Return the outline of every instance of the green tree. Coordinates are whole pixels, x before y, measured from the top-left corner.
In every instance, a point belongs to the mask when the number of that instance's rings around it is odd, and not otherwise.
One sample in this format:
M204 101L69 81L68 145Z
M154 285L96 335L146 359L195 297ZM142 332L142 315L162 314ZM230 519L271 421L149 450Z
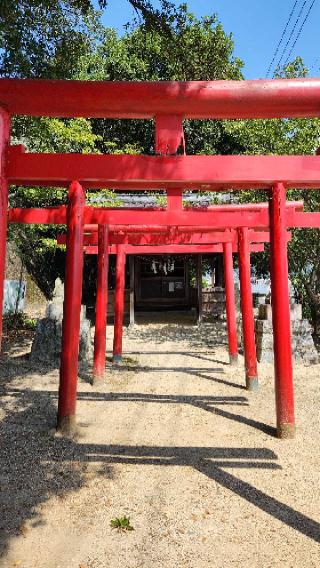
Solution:
M50 152L96 152L96 142L98 138L92 131L90 122L81 118L63 121L59 119L20 117L13 122L13 142L24 142L29 151ZM53 288L54 281L58 276L63 277L65 252L58 248L55 243L57 233L60 229L56 226L36 225L23 225L17 224L9 226L9 238L14 240L21 258L26 268L46 296L50 296ZM44 187L11 187L9 195L9 202L11 207L42 207L58 205L66 202L67 193L64 188Z
M68 78L73 77L78 58L89 51L87 47L99 40L98 30L96 25L99 17L92 0L5 0L0 3L0 75L5 76L56 78ZM174 4L166 0L160 0L160 8L154 8L153 3L148 0L127 0L135 10L138 17L142 18L149 28L161 30L168 35L171 29L169 23L175 16L176 9ZM108 9L108 0L99 0L98 5L102 8Z
M44 36L40 48L38 42L43 24L43 13L33 9L25 14L21 7L31 3L20 4L17 8L17 38L21 33L21 27L27 16L39 15L39 19L28 23L28 30L37 25L37 33L25 34L25 50L12 56L10 49L6 49L3 61L6 66L6 73L25 76L66 77L88 80L179 80L240 79L242 62L233 56L233 41L231 35L226 35L216 16L199 19L188 13L185 3L177 8L170 2L161 1L159 11L153 10L150 2L132 2L144 17L141 24L137 18L120 39L114 30L102 28L97 14L81 2L50 3L46 30L53 36ZM19 117L13 123L13 142L25 143L29 151L127 153L153 153L154 126L152 121L99 120L89 121L83 119L63 120L44 118ZM54 246L55 227L16 227L11 229L25 263L45 293L49 295L56 273L61 274L63 264ZM185 127L188 153L228 153L238 151L221 121L186 121ZM11 206L47 206L65 202L66 191L52 188L14 188L10 196ZM67 57L69 46L66 42L61 48L63 38L68 37L73 28L82 36L70 63ZM46 270L38 270L40 265L43 269L46 263L50 267L48 279ZM59 24L61 32L55 27L55 18ZM45 2L38 2L37 6L43 6ZM104 197L110 198L108 191Z
M167 19L170 25L170 35L158 29L152 29L145 23L138 26L131 26L123 36L119 38L114 30L106 29L104 39L89 56L80 57L78 77L84 80L185 80L241 79L242 62L233 55L234 44L232 36L225 33L216 15L198 19L187 11L187 5L183 4L175 9L174 17L169 11ZM111 140L120 148L124 144L139 145L146 154L154 152L154 126L152 121L134 120L94 120L92 129L102 138L98 145L101 151L105 152ZM236 146L232 138L225 129L222 121L186 121L184 125L188 154L201 153L235 153L244 149Z
M310 119L287 119L239 121L225 121L224 126L229 133L236 141L237 145L245 148L244 154L295 155L314 154L320 144L320 118ZM320 242L318 230L304 229L295 229L288 247L289 275L297 295L303 302L305 315L312 319L316 339L320 339ZM320 199L320 190L288 190L286 199L293 200L303 200L305 211L319 211ZM284 69L277 73L277 77L307 77L308 71L300 57L298 57ZM268 193L264 191L242 191L236 193L235 197L242 202L262 201L268 199ZM268 251L264 254L253 255L253 263L259 275L266 275L269 271L269 256Z

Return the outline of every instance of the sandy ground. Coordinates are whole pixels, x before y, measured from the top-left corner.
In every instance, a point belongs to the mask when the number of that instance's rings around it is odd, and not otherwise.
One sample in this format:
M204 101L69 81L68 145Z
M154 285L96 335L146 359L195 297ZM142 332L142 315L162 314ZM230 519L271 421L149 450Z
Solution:
M248 393L244 388L243 360L233 369L229 367L224 349L213 349L201 341L195 328L160 324L139 327L125 334L125 355L131 358L131 369L109 370L102 385L93 387L83 379L79 380L78 417L80 432L76 442L50 435L56 414L58 373L56 369L32 369L26 355L30 343L13 345L1 363L1 422L0 526L3 551L0 567L91 568L261 567L319 567L320 563L320 456L319 432L320 366L295 368L296 400L298 431L295 441L279 441L274 436L275 417L272 366L260 366L261 388L257 394ZM128 515L135 531L122 533L111 528L110 519Z

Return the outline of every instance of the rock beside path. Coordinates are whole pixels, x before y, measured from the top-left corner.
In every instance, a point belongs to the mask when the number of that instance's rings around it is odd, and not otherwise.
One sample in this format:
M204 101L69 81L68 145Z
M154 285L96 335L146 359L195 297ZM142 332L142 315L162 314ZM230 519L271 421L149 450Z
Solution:
M63 285L59 279L56 282L52 303L51 301L46 308L45 317L39 320L36 330L31 351L31 361L55 365L60 363L62 332L63 310L64 289ZM92 358L92 345L91 326L90 322L86 317L86 309L83 305L81 308L80 330L79 359L80 363L87 364Z
M312 336L312 328L308 320L302 319L297 319L291 322L291 339L293 360L298 363L301 363L307 365L314 365L318 363L319 358ZM258 319L255 323L255 327L257 351L257 358L259 362L268 363L273 363L274 358L273 345L273 332L272 321L269 319L262 320Z

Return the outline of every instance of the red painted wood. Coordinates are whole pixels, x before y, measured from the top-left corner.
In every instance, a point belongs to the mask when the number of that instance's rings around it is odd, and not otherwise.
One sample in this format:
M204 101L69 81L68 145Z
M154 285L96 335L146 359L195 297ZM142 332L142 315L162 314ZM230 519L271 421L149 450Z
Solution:
M116 270L116 286L115 291L114 314L114 331L113 354L113 362L121 362L122 358L122 350L123 328L124 306L125 275L125 262L126 260L125 245L120 243L117 247Z
M128 244L142 246L146 245L150 246L155 245L175 245L199 244L206 245L215 243L219 243L232 240L232 242L235 242L236 233L228 233L224 231L220 231L209 233L201 233L197 232L193 233L189 232L187 233L179 232L171 234L170 231L168 233L156 234L128 234ZM89 235L85 235L85 245L97 245L97 236L95 232ZM110 234L110 241L113 245L121 242L121 235L115 231ZM57 241L64 245L65 235L61 240L61 235L57 237Z
M154 211L143 209L126 210L122 209L108 209L88 208L85 212L85 218L87 223L106 223L111 225L124 224L128 224L147 225L149 223L153 225L171 226L175 227L179 225L186 226L188 225L193 227L197 226L200 231L202 226L209 227L213 230L229 228L235 228L248 225L254 228L267 228L269 222L267 209L250 213L243 211L236 213L221 212L218 216L214 211L200 211L194 210L172 211L168 210L160 211ZM288 212L288 220L290 216L290 212Z
M67 433L75 428L75 417L77 388L78 366L79 343L81 302L82 294L83 250L84 209L85 201L85 193L82 187L77 181L73 181L69 188L69 201L67 209L67 244L63 314L62 341L59 394L58 413L58 428L62 431Z
M258 202L256 203L235 204L219 205L210 205L205 208L199 208L203 210L213 211L217 213L228 212L236 212L245 211L250 212L255 211L259 211L263 209L268 209L268 202ZM303 211L304 207L304 202L300 200L301 201L287 201L285 206L289 209L293 208L294 210L299 212ZM144 229L151 228L154 232L162 228L152 225L147 225ZM127 226L123 226L122 230L127 230ZM135 228L134 226L129 228L132 230ZM193 209L191 207L187 209ZM176 228L180 230L180 227ZM120 230L118 226L117 229ZM210 230L210 228L207 229Z
M193 227L198 226L199 231L202 226L210 226L213 230L237 227L242 226L246 223L255 228L263 228L267 226L269 222L267 209L250 213L243 211L236 213L221 212L218 216L214 211L185 210L181 211L177 210L173 211L168 210L160 211L153 211L142 209L129 210L117 209L109 210L103 209L91 208L85 211L85 217L88 222L93 223L99 221L107 222L112 225L123 224L128 224L147 225L149 223L153 225L171 226L188 225Z
M250 242L259 243L259 242L268 243L270 242L270 231L268 230L262 231L258 231L250 230L249 233L249 240ZM290 242L292 238L292 234L290 231L286 231L286 234L287 242Z
M144 235L149 232L161 233L169 231L171 236L181 233L193 232L198 231L211 233L218 229L223 230L229 228L241 226L246 222L248 227L266 229L269 225L269 217L266 203L233 206L233 205L211 207L207 210L196 211L188 210L182 212L145 210L138 209L122 209L117 211L113 209L85 207L86 232L91 232L93 227L95 231L98 224L108 224L110 231L142 233ZM8 212L9 222L38 224L66 224L66 210L64 206L40 209L34 208L27 209L19 208L11 208ZM304 217L312 223L313 216L320 221L317 213L296 213L303 208L303 202L291 202L286 203L286 221L288 227L294 227L296 218L300 224ZM198 221L194 224L184 225L178 222L187 219L189 214L189 218ZM116 224L106 222L114 212L117 222ZM160 220L158 224L150 223L155 217ZM206 220L210 219L210 225L202 224ZM139 212L139 221L145 221L138 224L137 215ZM96 223L91 223L93 218ZM173 226L171 228L169 220Z
M250 81L138 82L109 82L20 79L0 79L0 102L13 114L68 117L78 116L120 118L152 118L158 115L182 115L189 118L255 118L310 117L319 115L320 97L320 79L303 78L299 79L258 80Z
M155 139L155 150L156 154L165 155L175 155L182 145L185 154L185 142L183 128L183 116L179 115L165 115L161 114L156 116L155 127L156 132Z
M7 161L7 153L10 135L10 118L6 111L0 108L0 350L1 352L3 320L3 311L4 285L5 272L6 254L7 224L8 192L8 183L5 176Z
M172 156L114 155L60 154L19 153L10 151L8 166L8 177L11 184L32 185L67 186L76 176L83 184L94 188L103 186L118 189L146 189L151 190L182 186L186 189L212 190L233 189L268 189L278 180L282 180L287 187L304 188L318 188L320 184L320 156L249 156L245 155L215 156Z
M166 228L170 226L176 227L180 224L181 230L194 232L195 227L201 231L203 226L206 231L229 228L236 228L245 224L254 228L268 228L269 218L267 209L256 210L247 212L244 210L227 212L221 211L218 216L215 210L206 211L190 210L178 211L135 209L121 209L85 207L85 224L127 225L134 225L147 228L148 224ZM66 224L66 213L63 208L59 209L10 209L9 214L10 222L42 224ZM288 209L288 223L292 213Z
M258 378L256 352L254 320L251 280L250 262L249 239L248 229L244 227L239 230L239 265L240 289L242 320L243 338L245 362L246 382L246 386L248 390L256 390L258 387Z
M229 353L230 363L233 364L237 362L238 356L238 344L237 331L236 312L235 295L234 282L232 248L232 243L228 242L223 244L224 271L226 306L228 337Z
M207 245L216 243L220 243L228 241L235 242L235 233L223 231L208 233L195 233L193 234L190 232L186 234L182 233L171 235L170 233L157 235L153 234L140 235L136 234L128 234L128 245L139 246L153 246L158 245L162 246L167 245ZM98 246L98 238L97 231L93 233L84 235L84 244L87 246ZM109 244L121 244L123 241L123 236L116 232L109 232ZM57 243L62 245L66 243L66 235L57 235ZM266 238L265 242L269 242L269 238ZM258 242L262 241L260 238Z
M210 245L176 245L172 246L168 245L142 246L137 246L125 245L126 253L132 255L140 255L173 254L171 255L180 254L198 254L223 253L223 244L212 244ZM264 252L264 243L258 243L256 244L250 244L250 252ZM84 247L86 254L98 254L98 247L93 245ZM107 248L110 255L117 254L117 245L112 245ZM238 247L236 244L232 244L232 253L238 253Z
M171 234L170 232L159 234L127 234L127 241L128 245L139 246L147 246L157 245L161 246L168 245L206 245L218 243L230 242L237 244L237 235L235 231L225 230L209 233L185 233L181 232ZM269 231L249 231L249 237L250 243L270 243L270 235ZM98 235L96 230L90 233L85 230L84 241L85 246L98 246ZM123 236L117 232L114 231L109 233L109 244L117 244L123 242ZM63 246L66 242L66 235L57 235L57 243ZM291 241L291 233L287 231L287 240Z
M103 378L105 372L106 354L106 334L107 316L108 294L108 269L109 265L108 240L108 228L105 224L98 227L98 251L96 301L95 328L94 345L94 356L93 375L94 379L99 379Z
M217 229L225 229L225 227L236 228L246 223L251 227L264 228L268 227L269 220L267 210L255 211L247 213L243 210L238 213L234 212L222 212L218 214L213 211L169 211L138 209L113 209L86 207L84 215L86 224L130 225L134 224L138 226L146 227L149 223L163 227L183 225L183 229L193 232L196 225L199 231L203 226L207 232ZM66 211L62 208L58 210L25 209L9 210L9 217L10 222L42 224L66 224ZM290 211L287 216L290 217Z
M294 404L291 336L288 276L287 245L285 227L285 209L286 191L283 184L279 183L272 188L270 202L270 229L271 241L270 245L271 271L272 316L273 326L274 358L277 420L277 431L280 438L294 437L295 429Z
M318 212L295 212L293 215L292 223L291 227L308 228L320 228L320 213Z
M190 210L176 211L150 211L143 209L108 209L101 209L90 207L85 209L85 220L91 223L96 222L106 223L112 226L126 224L132 226L133 222L137 225L145 226L149 223L168 228L179 228L179 232L195 232L195 226L197 231L211 232L219 230L234 229L244 226L259 230L269 228L269 217L267 209L262 208L257 211L248 211L242 210L237 213L225 211L218 212L213 210L207 211ZM287 227L294 227L294 218L296 214L294 208L288 207L286 215Z
M172 188L167 190L167 209L170 210L182 210L183 208L183 190L180 188Z
M10 223L37 224L66 224L67 214L67 209L64 205L59 207L45 208L10 208L8 211L8 219Z

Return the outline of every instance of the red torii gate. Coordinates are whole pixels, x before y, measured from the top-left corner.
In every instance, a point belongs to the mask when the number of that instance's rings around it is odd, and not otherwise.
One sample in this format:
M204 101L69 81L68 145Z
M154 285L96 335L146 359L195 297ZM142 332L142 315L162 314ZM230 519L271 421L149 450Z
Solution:
M277 427L279 437L292 437L294 433L294 407L288 287L287 244L286 228L297 226L320 226L319 214L306 214L295 211L286 211L286 188L318 188L320 184L320 156L175 156L180 145L184 147L183 122L184 118L248 118L307 117L318 116L320 101L320 79L304 79L259 81L174 82L144 83L92 82L0 79L0 166L1 184L0 219L0 302L3 296L3 289L8 190L8 184L63 186L69 187L69 203L66 209L67 230L67 247L63 337L60 378L58 421L59 429L71 431L75 421L75 400L81 295L84 224L186 226L192 227L239 228L239 244L240 262L249 256L249 228L270 226L271 274L273 314ZM156 156L114 156L70 154L24 154L23 147L9 147L10 118L12 114L34 115L156 119ZM182 207L182 187L201 190L248 189L268 189L270 193L270 211L237 212L218 215L212 211L190 210ZM168 207L163 211L110 209L95 211L85 207L85 187L106 187L120 189L167 189ZM250 288L250 276L247 272L241 281L246 297Z
M174 235L169 233L151 234L147 245L140 245L145 240L144 235L129 232L138 229L130 226L108 234L108 229L106 225L86 225L84 231L84 245L86 254L98 254L98 266L96 312L95 345L93 377L98 378L103 376L105 370L106 352L106 339L105 335L107 307L108 279L108 254L117 254L116 274L115 319L113 357L115 362L121 360L122 354L122 333L124 305L124 273L125 262L120 255L133 254L197 254L218 252L224 254L225 290L229 353L230 363L236 363L238 356L238 347L233 272L233 264L232 253L239 251L237 231L223 230L204 234L195 232L187 234L177 230ZM258 387L254 331L254 326L245 322L244 344L246 364L246 382L249 390L254 390ZM270 240L268 231L259 231L249 230L250 252L260 252L264 250L264 244ZM249 306L243 314L243 320L253 319L253 309L250 283L246 300L244 286L241 290L242 304ZM245 258L245 265L240 266L241 274L250 272L250 256ZM287 209L301 210L303 204L299 202L292 202L287 204ZM59 235L56 240L60 244L66 244L66 235ZM255 204L256 208L265 208L267 204ZM226 206L225 210L234 209L234 206ZM206 244L198 244L204 237ZM288 240L292 236L288 232ZM253 208L249 204L248 209Z
M224 230L214 231L207 226L205 233L199 233L198 227L175 227L167 230L163 227L148 227L150 234L146 238L141 227L132 225L122 226L111 226L108 237L108 229L106 225L100 225L98 234L98 225L85 225L83 243L88 254L97 254L99 247L97 290L95 344L93 378L100 378L105 371L106 351L106 327L107 273L108 261L105 257L107 252L117 254L117 281L115 301L115 318L113 360L120 361L122 357L122 332L124 304L124 270L126 253L136 254L169 253L188 253L223 252L226 284L226 304L230 362L236 362L238 353L234 291L232 252L238 252L238 231ZM248 283L242 285L241 300L243 311L244 344L246 375L246 385L249 390L256 390L258 383L250 273L250 255L243 255L243 261L240 265L240 277ZM52 221L53 215L55 223L62 223L66 221L64 208L51 208L38 210L10 209L8 218L13 222L24 222ZM256 203L236 206L232 205L208 207L211 212L220 213L247 213L267 210L267 203ZM248 233L250 248L249 252L258 252L263 250L263 245L256 244L269 242L269 233L265 231L256 231L252 229ZM302 211L303 202L288 202L286 206L288 211ZM66 245L66 235L59 235L56 242ZM93 208L86 208L88 213ZM99 235L102 230L103 236Z
M210 251L214 252L213 247L218 247L217 252L224 252L225 260L224 264L226 283L226 303L230 362L237 360L238 348L234 292L232 251L238 252L238 231L229 229L214 231L213 226L201 227L201 234L198 227L178 227L148 226L149 236L142 233L147 228L134 225L110 226L109 239L107 225L84 225L83 246L89 253L96 252L93 246L100 243L100 253L98 261L96 324L93 378L99 378L104 373L106 356L106 332L107 272L108 260L107 249L111 242L116 244L117 266L113 360L118 362L122 356L122 339L124 276L125 256L129 246L136 251L153 252L164 252L164 245L167 252L182 252L183 242L188 251L207 252L203 247L210 246ZM243 314L243 324L246 383L248 390L255 390L258 386L257 368L250 272L250 252L262 250L261 243L269 242L269 234L267 230L257 231L252 228L246 231L248 242L256 244L250 244L240 259L240 277L242 282L241 302ZM10 221L31 223L42 222L66 223L66 209L61 207L42 209L10 209L9 214ZM237 224L244 214L259 213L267 210L267 203L257 203L257 204L214 206L204 209L214 213L228 215L229 223ZM286 207L287 213L299 212L303 211L303 202L287 202ZM57 240L61 245L66 243L67 235L60 235ZM107 211L94 208L94 214L99 217ZM93 211L93 207L87 207L84 214L89 218ZM267 219L259 221L262 228ZM73 391L74 403L76 399L76 390ZM248 222L253 222L256 216ZM133 212L137 210L126 210Z
M93 377L98 379L104 377L106 358L106 340L105 336L107 308L107 275L102 267L107 265L103 257L113 254L117 255L114 326L113 362L121 362L122 358L123 317L124 313L125 261L127 254L133 255L182 254L198 255L217 252L224 254L225 261L224 265L226 280L226 303L228 338L230 364L236 364L238 357L238 347L236 315L234 289L232 252L238 252L238 247L228 241L222 244L202 245L172 245L138 246L122 244L108 246L103 252L99 246L89 246L85 247L86 254L98 254L98 268L95 331L95 341ZM254 375L255 382L247 376L247 388L254 391L257 387L257 369L255 360L254 370L250 369ZM245 335L245 351L248 355L253 350L254 336ZM262 252L264 248L264 243L250 245L250 252ZM250 318L251 314L247 312L243 318Z

